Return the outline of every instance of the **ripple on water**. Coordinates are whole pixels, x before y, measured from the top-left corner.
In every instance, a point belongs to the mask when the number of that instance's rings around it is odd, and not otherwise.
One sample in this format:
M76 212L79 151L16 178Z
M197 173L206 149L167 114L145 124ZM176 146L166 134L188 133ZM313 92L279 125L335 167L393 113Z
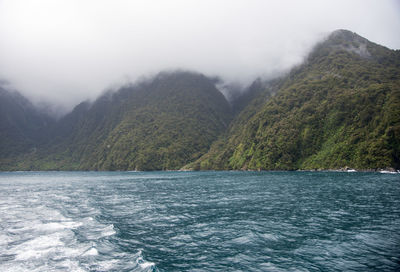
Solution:
M71 197L59 197L60 192L45 193L40 201L40 193L36 192L34 201L6 196L0 194L0 271L134 271L156 271L155 263L145 261L140 251L130 254L121 254L109 240L117 233L113 224L102 224L94 217L100 212L94 207L89 207L90 203L85 201L77 203L71 202ZM82 214L91 214L83 217Z
M306 173L284 172L271 173L219 172L173 173L129 173L107 172L80 173L70 172L44 173L0 173L0 271L159 271L268 271L399 271L400 215L400 190L398 176L367 173Z

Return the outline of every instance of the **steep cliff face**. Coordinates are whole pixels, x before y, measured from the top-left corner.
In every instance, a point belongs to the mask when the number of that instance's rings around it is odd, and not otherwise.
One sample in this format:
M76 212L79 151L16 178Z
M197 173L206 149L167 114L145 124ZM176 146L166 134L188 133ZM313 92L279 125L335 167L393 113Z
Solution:
M400 52L388 49L373 43L349 31L340 30L334 32L324 41L317 45L304 64L294 69L286 78L282 78L275 96L261 106L254 108L254 103L269 96L262 95L255 98L233 122L225 138L214 144L209 152L187 168L204 169L280 169L310 169L321 168L325 169L347 167L370 169L392 167L399 168L400 142ZM255 112L247 118L243 115L255 108Z

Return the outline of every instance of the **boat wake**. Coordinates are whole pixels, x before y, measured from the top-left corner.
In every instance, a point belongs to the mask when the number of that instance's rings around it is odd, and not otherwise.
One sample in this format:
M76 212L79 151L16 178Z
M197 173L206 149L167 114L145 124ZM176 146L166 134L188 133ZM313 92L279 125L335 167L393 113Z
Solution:
M113 224L104 224L95 219L98 212L86 203L79 206L72 202L57 203L57 197L53 198L39 194L35 194L28 198L1 195L0 200L0 271L8 272L17 271L141 271L158 271L154 263L145 260L140 249L135 253L124 252L116 246L118 237L116 237L117 231ZM71 216L77 207L81 209L79 213L89 215L84 217Z

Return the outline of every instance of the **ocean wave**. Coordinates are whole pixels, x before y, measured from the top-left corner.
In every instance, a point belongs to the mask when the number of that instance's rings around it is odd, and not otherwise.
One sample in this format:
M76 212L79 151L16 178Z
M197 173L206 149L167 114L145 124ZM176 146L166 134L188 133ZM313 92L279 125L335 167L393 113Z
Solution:
M376 267L380 271L398 271L398 264L400 232L398 215L400 211L398 177L394 175L382 175L375 173L348 174L344 173L250 173L232 174L228 172L200 174L198 179L172 179L169 173L156 174L162 178L167 176L160 186L153 173L140 173L147 178L127 180L131 174L112 173L75 173L73 183L69 179L70 173L54 173L36 174L34 182L7 177L0 181L0 272L29 271L75 271L80 272L131 271L135 272L174 271L305 271L313 270L330 271L366 271Z

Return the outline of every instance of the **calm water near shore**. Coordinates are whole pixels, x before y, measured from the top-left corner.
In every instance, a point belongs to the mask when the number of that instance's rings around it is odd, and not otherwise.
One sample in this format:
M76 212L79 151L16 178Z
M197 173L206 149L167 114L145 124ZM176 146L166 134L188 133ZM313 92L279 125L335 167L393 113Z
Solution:
M311 172L212 172L28 172L0 173L0 271L400 271L400 174Z

